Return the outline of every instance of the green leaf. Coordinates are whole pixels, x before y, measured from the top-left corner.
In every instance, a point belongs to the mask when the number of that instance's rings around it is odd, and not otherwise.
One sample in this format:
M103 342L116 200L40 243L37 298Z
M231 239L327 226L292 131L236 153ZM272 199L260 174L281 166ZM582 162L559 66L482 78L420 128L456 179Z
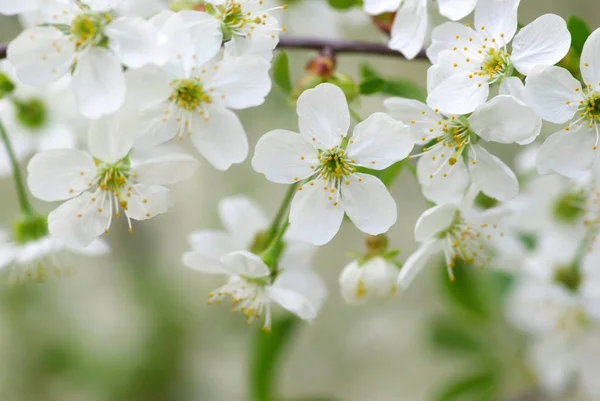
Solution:
M275 398L273 395L277 370L276 368L286 344L288 343L298 325L298 319L294 316L287 316L287 317L273 320L271 333L267 333L260 331L255 337L252 351L250 371L250 386L251 396L253 401L271 401Z
M370 78L365 80L360 83L359 90L361 94L365 95L369 95L377 93L383 90L386 84L384 80L380 78Z
M577 51L581 55L585 42L591 33L589 26L585 21L580 18L575 16L568 17L567 26L572 38L571 47Z
M289 94L292 89L292 84L290 74L288 54L282 51L276 56L273 65L273 70L274 80L277 85L282 89L284 93Z
M382 89L381 92L387 95L419 100L420 101L425 102L427 96L426 91L413 81L405 79L391 79L386 81L385 85Z
M362 7L364 1L360 0L328 0L329 5L334 8L340 10L345 10L355 6Z
M375 70L370 64L366 63L361 63L360 68L360 76L362 80L366 80L372 78L378 78L379 76Z
M498 394L497 378L493 371L487 371L477 372L454 380L442 387L435 399L437 401L491 401L495 399Z
M465 325L454 319L440 318L433 322L431 328L431 341L433 345L442 350L457 353L478 353L485 350L485 346L475 337L471 334L472 330L469 330Z

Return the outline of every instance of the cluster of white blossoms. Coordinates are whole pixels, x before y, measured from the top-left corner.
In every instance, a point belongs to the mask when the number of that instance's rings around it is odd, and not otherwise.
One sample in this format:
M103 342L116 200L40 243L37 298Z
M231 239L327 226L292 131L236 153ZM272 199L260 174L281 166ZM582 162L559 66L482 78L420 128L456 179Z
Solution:
M367 236L365 252L346 264L339 278L340 292L347 302L362 302L372 296L387 297L408 289L421 270L442 255L451 281L457 264L510 270L518 282L509 301L508 316L532 337L531 361L545 387L555 392L565 388L567 378L579 373L588 391L599 391L589 366L599 352L600 274L594 270L600 255L594 246L600 225L600 161L595 157L600 135L600 32L591 33L581 51L580 80L559 65L571 48L571 35L563 18L548 13L519 28L517 16L519 0L437 0L436 6L442 15L456 22L473 12L472 23L446 22L432 28L429 0L364 0L368 14L396 13L389 46L412 59L429 43L421 56L429 59L426 102L400 97L385 99L382 109L361 120L342 87L321 81L303 88L297 99L298 132L276 128L260 137L253 151L236 111L260 106L270 92L272 59L282 31L277 14L287 6L273 6L262 0L207 0L200 7L175 12L154 1L141 5L129 0L0 0L0 14L20 14L27 28L7 46L7 60L0 65L0 128L8 151L0 156L0 173L21 181L17 163L29 157L26 180L31 194L44 202L62 202L45 218L33 212L21 187L22 213L14 233L0 236L0 266L12 266L15 281L28 277L42 279L47 272L64 270L56 252L105 253L106 247L99 240L119 217L125 219L131 232L137 223L167 212L174 205L168 186L190 179L199 163L176 143L186 138L211 167L223 171L250 158L253 169L275 183L289 186L279 211L271 217L244 195L222 199L218 210L225 230L202 230L190 235L191 250L183 255L183 264L204 274L225 276L224 284L209 294L209 303L227 300L251 322L264 317L264 329L270 330L274 303L307 321L317 317L327 292L311 264L315 250L331 241L348 221ZM408 169L416 157L415 176L431 207L419 217L413 234L420 247L401 262L386 233L398 221L398 206L388 188L386 174L400 165ZM517 173L491 151L495 144L524 146L528 154L519 159ZM564 125L560 131L540 140L545 122Z

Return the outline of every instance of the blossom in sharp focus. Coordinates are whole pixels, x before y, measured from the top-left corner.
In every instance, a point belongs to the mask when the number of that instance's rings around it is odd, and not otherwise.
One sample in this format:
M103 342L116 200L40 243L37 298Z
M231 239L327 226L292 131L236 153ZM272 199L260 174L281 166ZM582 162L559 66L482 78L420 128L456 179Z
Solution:
M46 233L38 238L17 242L13 241L7 233L0 229L0 269L9 271L9 283L22 283L29 280L41 282L50 276L57 276L68 274L72 267L69 261L69 254L77 254L93 256L103 255L109 252L108 246L100 240L96 240L86 248L72 248Z
M75 104L68 89L68 82L62 81L49 86L42 91L25 85L18 81L14 75L14 71L8 60L1 60L0 65L0 74L5 74L15 86L14 90L11 94L0 101L0 119L10 139L17 160L22 160L34 153L40 151L59 148L71 148L76 146L76 129L83 122L73 117L71 107ZM0 154L0 177L12 175L12 166L7 153L3 151ZM57 98L62 100L56 103Z
M286 269L278 273L275 280L266 264L255 254L245 251L237 251L223 256L219 264L205 265L196 265L194 269L210 274L219 274L228 276L227 283L211 292L209 296L209 303L218 303L228 298L232 301L234 311L243 312L249 324L264 316L264 329L270 332L271 324L271 311L272 303L276 303L304 320L312 320L316 318L324 298L325 288L320 278L311 269Z
M268 61L272 59L273 52L279 41L279 34L285 30L280 25L276 15L278 11L287 8L287 6L270 6L268 0L207 0L205 4L207 12L219 20L223 33L223 37L226 42L225 47L227 55L235 56L248 55L257 55Z
M198 151L217 169L226 170L233 164L245 161L248 151L248 145L245 130L233 110L244 109L262 104L271 87L271 80L268 73L270 66L269 62L257 56L226 57L217 61L210 61L219 51L221 44L221 35L217 20L205 13L190 11L184 11L177 13L166 13L154 23L159 25L171 51L163 69L148 67L138 71L142 77L130 89L140 94L142 108L140 135L136 146L151 147L176 137L181 140L188 135Z
M67 201L48 215L49 232L69 246L84 247L109 229L113 218L124 212L131 230L131 220L145 220L166 212L171 205L170 191L162 185L175 183L189 178L197 164L195 158L182 153L174 153L157 149L130 155L133 139L130 125L116 118L103 118L92 125L89 138L89 152L70 149L52 150L36 154L28 164L28 184L33 196L48 202Z
M549 136L540 148L537 160L538 171L542 174L553 172L572 178L576 178L589 171L595 161L600 134L600 65L596 58L600 48L600 30L596 30L588 38L584 46L581 57L580 68L585 87L565 69L561 67L551 67L537 70L526 79L526 92L529 103L536 113L545 120L557 124L565 124L564 129Z
M489 153L481 144L481 140L507 144L529 142L539 134L541 126L540 121L529 107L514 97L507 95L499 95L479 107L470 115L458 115L444 114L416 100L397 98L386 99L385 105L391 116L410 125L411 133L418 144L424 145L417 166L418 179L427 198L437 203L459 203L470 183L474 183L487 195L499 200L507 200L513 198L518 194L519 186L517 178L511 169L497 157Z
M15 67L16 73L20 80L29 85L41 86L57 80L66 75L72 74L71 86L75 94L80 113L89 118L95 118L112 113L119 109L124 102L126 90L123 65L129 68L138 68L146 64L156 61L160 40L157 32L149 22L139 17L120 17L115 19L111 11L116 2L100 0L90 0L86 2L61 3L61 9L55 10L56 4L47 20L41 21L44 25L25 30L8 45L7 57Z
M351 303L358 303L366 301L370 296L387 297L395 295L397 291L397 278L399 270L397 265L383 257L379 256L361 262L355 260L346 265L340 275L339 280L340 292L345 301Z
M430 90L427 103L447 113L463 114L469 113L488 99L490 85L501 82L504 78L512 76L516 72L527 75L536 67L553 65L562 59L569 51L571 38L565 22L561 17L551 14L543 15L523 28L515 35L517 28L517 11L519 0L480 0L476 6L474 27L451 22L443 24L435 28L432 34L432 43L427 52L436 69L441 69L442 80Z
M505 215L505 211L499 208L490 209L483 212L478 212L463 205L459 207L453 204L442 204L429 209L420 216L415 226L415 239L422 244L405 262L398 277L399 288L403 290L407 289L415 277L427 264L434 255L443 253L450 279L455 280L452 270L459 259L467 263L482 268L492 263L491 253L492 243L495 236L505 236L499 223Z
M371 15L376 15L388 12L396 12L393 24L391 30L391 39L389 43L389 47L400 52L408 59L412 59L421 51L426 40L430 33L431 26L428 8L430 0L364 0L364 10ZM438 0L439 13L452 20L458 20L466 16L472 12L478 0Z
M348 137L350 118L347 102L342 90L332 84L321 84L315 88L304 92L297 101L300 133L283 130L271 131L260 138L252 161L253 169L264 174L268 180L278 183L289 184L300 183L291 205L290 218L290 231L306 242L317 245L322 245L330 241L339 229L345 213L362 232L375 235L385 232L395 223L397 216L396 204L384 184L375 176L357 172L357 167L365 167L378 170L384 169L408 156L414 145L408 127L383 113L376 113L354 127L352 136Z
M200 230L191 234L189 240L192 250L184 254L183 263L188 267L194 269L198 268L205 272L214 264L220 265L220 259L231 252L250 250L257 253L264 250L269 244L264 242L271 240L268 237L269 221L260 206L250 199L244 196L236 196L222 199L219 203L218 214L225 230ZM284 245L278 265L280 269L303 268L309 268L315 248L308 244L297 240L287 232L284 236Z

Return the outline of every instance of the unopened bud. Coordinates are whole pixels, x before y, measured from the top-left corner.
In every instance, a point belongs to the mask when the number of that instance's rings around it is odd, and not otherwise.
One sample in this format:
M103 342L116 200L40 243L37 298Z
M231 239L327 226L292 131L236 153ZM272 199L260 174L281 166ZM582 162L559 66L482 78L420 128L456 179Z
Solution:
M349 103L358 97L360 93L358 87L354 81L351 77L343 73L339 72L335 72L333 76L325 81L339 87L344 93Z
M1 99L10 94L14 91L15 87L14 83L12 81L6 74L2 73L0 73L0 99Z
M380 14L372 17L372 22L379 30L388 35L390 35L392 27L396 14L395 12L385 12L387 13Z
M389 243L388 237L384 233L379 235L370 235L366 237L365 241L365 245L369 254L375 254L379 255L384 254L387 250Z
M16 111L16 117L19 123L28 128L35 129L40 128L46 121L47 114L46 105L39 99L33 98L25 101L17 100L13 101Z
M307 72L320 77L324 79L328 79L333 76L335 72L336 64L336 58L334 54L328 49L324 49L320 54L309 61L306 66L305 69Z

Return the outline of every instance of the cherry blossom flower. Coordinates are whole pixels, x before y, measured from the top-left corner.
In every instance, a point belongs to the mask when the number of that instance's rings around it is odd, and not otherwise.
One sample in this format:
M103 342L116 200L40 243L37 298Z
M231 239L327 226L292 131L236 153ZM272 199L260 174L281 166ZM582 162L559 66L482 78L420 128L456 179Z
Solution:
M397 291L397 277L400 269L392 262L382 257L378 256L361 263L355 260L346 265L340 275L339 280L340 291L344 299L350 303L360 303L366 301L369 296L386 297L393 296Z
M343 91L332 84L323 84L304 92L297 101L300 134L284 130L275 130L264 135L258 142L252 164L256 171L264 174L269 181L285 184L301 183L292 202L290 214L290 231L304 241L317 245L322 245L330 241L339 229L345 213L361 231L374 235L384 233L395 223L397 215L396 204L383 183L375 176L358 172L356 167L366 167L378 170L384 169L407 156L414 146L407 126L382 113L376 113L356 126L351 137L347 137L350 124L350 117L347 103Z
M123 210L131 230L131 220L145 220L166 212L171 205L170 191L162 185L171 184L189 178L198 163L189 155L156 149L149 151L130 154L133 141L131 125L115 117L101 119L91 126L89 140L89 152L71 149L52 150L36 154L28 164L28 184L33 196L48 202L67 201L48 215L49 232L67 245L75 247L85 247L110 228L113 217L118 217Z
M476 5L474 27L449 22L436 27L432 34L432 45L428 48L427 53L432 62L444 77L429 91L428 104L446 113L463 114L469 113L488 99L490 85L501 82L504 78L512 76L516 71L527 76L535 67L554 65L566 55L570 47L571 38L565 22L561 17L551 14L543 15L523 28L515 35L517 28L517 11L520 0L480 0Z
M88 118L95 118L115 112L122 106L125 98L126 88L122 65L131 68L138 68L146 64L157 61L159 41L158 34L149 22L139 17L122 17L114 19L111 10L117 3L113 1L91 0L86 2L58 3L50 7L49 13L43 14L43 25L23 31L18 37L9 44L7 54L20 80L29 85L41 86L57 80L66 75L72 74L71 86L77 98L77 102L80 112Z
M268 74L270 63L257 56L226 57L215 62L210 60L218 53L221 45L221 34L217 20L205 13L190 11L183 11L178 13L162 13L155 22L167 40L169 52L164 70L148 67L139 72L143 77L130 89L141 94L142 122L137 146L151 147L176 137L181 140L188 135L196 148L216 169L227 170L232 164L244 161L249 150L245 131L239 119L233 111L261 105L271 88L271 81Z
M426 39L430 33L431 28L428 7L431 2L427 0L364 0L364 8L366 12L372 15L377 15L386 12L396 12L396 14L391 32L391 39L389 43L389 47L399 51L408 59L412 59L422 50ZM472 12L478 0L438 0L438 5L440 14L454 21L458 20L466 16Z

